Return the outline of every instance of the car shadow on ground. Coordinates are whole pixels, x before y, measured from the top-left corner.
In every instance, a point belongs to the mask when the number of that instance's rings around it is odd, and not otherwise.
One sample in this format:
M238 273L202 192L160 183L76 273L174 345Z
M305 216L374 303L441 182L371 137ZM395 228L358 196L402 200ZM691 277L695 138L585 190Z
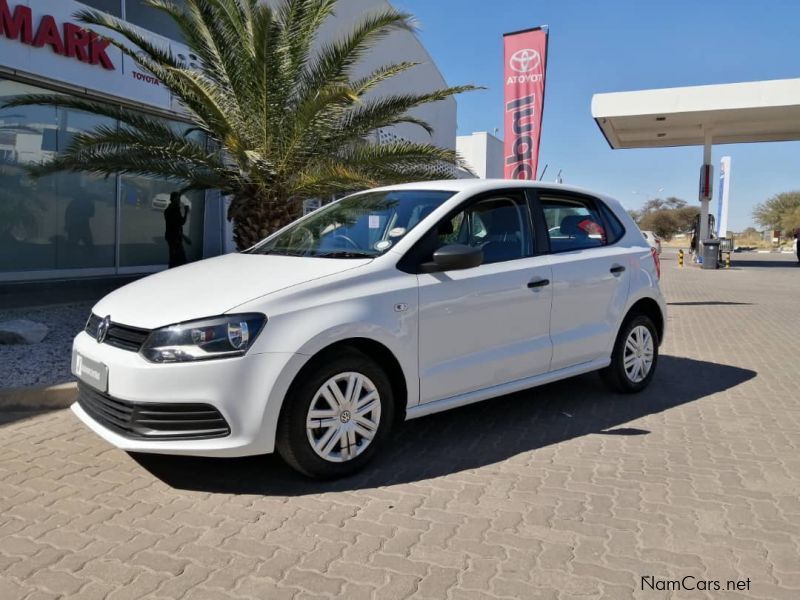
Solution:
M733 268L797 268L800 264L794 257L781 260L741 260L733 257L731 264Z
M648 389L636 396L608 393L594 373L404 423L398 427L380 455L361 472L345 479L327 482L312 481L294 472L275 455L234 459L218 459L138 454L131 455L139 464L168 485L180 489L221 493L293 496L376 487L419 481L493 464L517 455L577 437L594 434L632 436L647 436L649 430L620 426L642 417L670 409L734 387L756 376L756 372L736 367L670 356L661 356L657 373Z
M60 408L46 409L30 409L23 407L8 407L0 406L0 428L14 423L17 421L25 420L40 416L56 410L60 410Z
M723 301L688 301L684 302L667 302L668 306L748 306L753 305L753 303L747 302Z

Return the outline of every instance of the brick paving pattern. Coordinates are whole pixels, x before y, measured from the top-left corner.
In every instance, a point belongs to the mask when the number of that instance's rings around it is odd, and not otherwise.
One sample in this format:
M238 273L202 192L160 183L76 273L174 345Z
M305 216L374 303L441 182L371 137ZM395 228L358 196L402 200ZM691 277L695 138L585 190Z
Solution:
M663 284L670 303L669 326L658 373L648 392L627 398L605 392L592 375L407 423L399 429L388 452L357 477L333 483L308 482L273 457L223 460L128 455L109 446L76 421L69 411L0 416L0 600L66 598L262 599L303 598L421 598L461 600L476 598L654 598L800 598L800 369L800 269L787 257L752 257L742 268L715 272L681 268L665 249ZM722 582L723 591L642 590L642 576L655 584L685 577ZM749 590L725 591L727 580L741 581Z

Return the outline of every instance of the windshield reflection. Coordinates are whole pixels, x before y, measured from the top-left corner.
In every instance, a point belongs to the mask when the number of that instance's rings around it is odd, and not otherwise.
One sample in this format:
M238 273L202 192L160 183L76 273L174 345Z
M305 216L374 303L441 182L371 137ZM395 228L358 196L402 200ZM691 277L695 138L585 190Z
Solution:
M373 258L386 252L455 192L402 190L398 191L370 192L353 195L324 207L269 238L251 251L254 253L326 258Z

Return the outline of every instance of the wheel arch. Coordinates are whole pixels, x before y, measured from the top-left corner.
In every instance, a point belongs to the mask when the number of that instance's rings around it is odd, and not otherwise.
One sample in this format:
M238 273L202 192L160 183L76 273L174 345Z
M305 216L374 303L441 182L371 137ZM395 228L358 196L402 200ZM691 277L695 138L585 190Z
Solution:
M659 346L664 338L665 319L659 304L655 299L649 297L645 297L639 299L631 306L623 320L623 323L635 315L644 315L650 318L656 327Z
M380 366L385 369L390 381L395 402L395 419L401 422L405 420L409 394L405 374L400 362L392 351L384 344L373 339L362 337L351 337L334 342L320 349L308 359L295 376L290 385L287 393L287 397L291 395L294 387L304 376L320 362L331 356L339 354L346 349L353 349L373 360ZM281 407L281 417L286 405L285 399Z

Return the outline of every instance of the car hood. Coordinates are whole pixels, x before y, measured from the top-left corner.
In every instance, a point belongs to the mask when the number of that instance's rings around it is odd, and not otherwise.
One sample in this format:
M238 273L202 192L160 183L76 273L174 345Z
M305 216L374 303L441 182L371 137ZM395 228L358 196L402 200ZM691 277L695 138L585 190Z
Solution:
M368 264L370 259L329 259L250 254L230 254L197 262L150 276L127 285L109 294L94 306L93 312L102 317L109 315L113 322L140 328L152 329L180 322L222 314L242 304L289 287L323 278Z

